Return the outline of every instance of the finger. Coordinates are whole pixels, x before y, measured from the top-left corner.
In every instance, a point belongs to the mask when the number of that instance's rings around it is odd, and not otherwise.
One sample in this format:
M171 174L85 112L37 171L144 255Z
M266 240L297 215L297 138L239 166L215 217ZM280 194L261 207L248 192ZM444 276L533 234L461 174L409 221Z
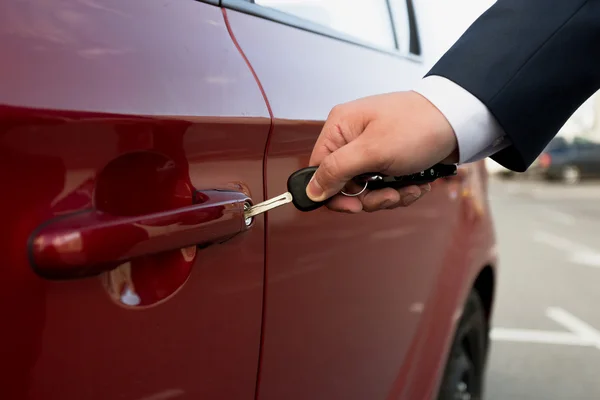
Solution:
M360 213L363 209L362 203L358 197L348 197L340 194L333 197L326 203L327 208L331 210L339 212L352 213Z
M331 153L347 144L360 135L365 128L366 124L363 114L353 109L352 104L345 104L336 106L332 109L319 135L312 152L309 163L310 166L317 166Z
M344 134L344 132L339 122L335 122L327 120L321 131L321 132L314 146L309 162L309 166L317 166L330 154L348 143Z
M319 166L307 188L307 196L314 201L324 201L336 194L343 188L346 183L359 174L371 171L376 171L382 168L382 158L380 153L375 149L375 145L364 139L364 135L356 139L325 157Z
M351 180L344 186L343 191L344 192L334 196L327 203L327 207L332 210L336 211L352 213L357 213L362 211L362 200L367 191L365 189L364 185L360 185Z
M388 209L394 209L400 207L405 207L409 206L413 204L418 200L422 198L427 192L423 190L419 187L417 187L418 192L412 190L408 192L400 192L401 199L402 200L392 206L386 208Z
M391 188L382 189L371 191L363 197L363 210L367 212L372 212L387 208L392 206L398 203L401 199L401 194L396 190Z
M405 207L412 204L429 192L431 188L429 184L417 186L409 186L398 190L392 189L384 189L373 191L368 191L363 195L356 197L348 197L340 194L335 196L327 203L327 207L331 210L339 212L354 213L359 213L362 211L371 212L386 209L394 209L400 207ZM355 193L352 189L350 192Z
M398 205L404 205L415 200L421 196L421 190L418 186L414 185L395 190L395 189L390 188L372 191L365 196L363 200L363 207L364 211L371 212L383 209L393 208Z

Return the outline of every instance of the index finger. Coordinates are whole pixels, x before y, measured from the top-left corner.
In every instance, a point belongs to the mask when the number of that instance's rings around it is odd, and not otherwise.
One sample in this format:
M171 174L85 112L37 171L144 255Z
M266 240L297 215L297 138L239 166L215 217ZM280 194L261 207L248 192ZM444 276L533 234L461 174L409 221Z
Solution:
M316 166L320 165L324 158L336 150L342 147L348 143L345 138L342 129L338 124L328 120L325 123L313 148L309 163L310 166Z
M333 108L323 126L312 151L309 163L310 167L320 165L325 157L354 140L364 131L366 124L362 113L357 109L355 113L350 110L348 105L338 106Z

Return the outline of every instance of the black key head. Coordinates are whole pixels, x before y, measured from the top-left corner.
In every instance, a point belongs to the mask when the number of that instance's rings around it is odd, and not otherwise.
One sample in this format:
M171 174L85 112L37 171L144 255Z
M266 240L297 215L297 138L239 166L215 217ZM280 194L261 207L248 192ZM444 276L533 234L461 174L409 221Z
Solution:
M314 202L306 195L306 189L310 180L316 171L318 167L306 167L295 172L288 178L287 185L288 191L293 197L292 203L298 210L306 212L308 211L312 211L319 208L325 204L324 202Z

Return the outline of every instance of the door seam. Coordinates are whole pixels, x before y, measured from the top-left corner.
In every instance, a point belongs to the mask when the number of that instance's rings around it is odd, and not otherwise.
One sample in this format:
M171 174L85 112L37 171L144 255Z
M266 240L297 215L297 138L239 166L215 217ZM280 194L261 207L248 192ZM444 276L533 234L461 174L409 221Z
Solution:
M267 182L267 158L274 127L274 119L271 107L265 91L260 81L256 72L238 42L234 34L228 19L227 10L221 7L227 30L236 48L244 60L253 76L262 95L268 111L270 119L270 124L263 154L263 199L268 199ZM263 289L261 324L261 328L259 346L259 351L255 389L255 400L259 398L259 391L262 372L262 361L264 342L266 311L267 287L267 272L268 262L267 257L268 251L268 213L263 213L264 233L264 242Z

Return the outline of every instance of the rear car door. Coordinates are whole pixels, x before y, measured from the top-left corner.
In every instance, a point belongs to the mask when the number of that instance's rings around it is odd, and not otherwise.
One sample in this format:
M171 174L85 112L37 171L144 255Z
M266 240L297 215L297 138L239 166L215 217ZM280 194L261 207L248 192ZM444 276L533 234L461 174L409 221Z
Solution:
M258 216L247 230L242 212L245 200L263 201L263 155L270 125L268 110L254 76L232 40L219 7L194 1L154 0L140 2L34 0L0 3L0 150L2 240L0 244L0 269L3 285L0 297L0 357L3 366L0 381L0 398L13 400L198 399L254 399L261 333L264 256L264 223Z
M596 176L600 175L600 144L585 139L577 138L573 146L577 154L577 165L581 170L582 175L587 176Z
M591 144L590 155L592 159L592 169L589 174L595 177L596 177L600 176L600 143L595 142Z
M271 210L267 216L266 270L264 339L259 384L259 400L340 399L379 399L420 398L429 388L423 385L408 394L412 365L416 364L421 346L438 346L419 342L425 335L425 315L433 309L432 299L439 274L444 266L461 263L466 256L455 243L461 239L454 234L460 216L460 186L442 179L434 183L432 192L409 208L380 213L348 216L322 209L304 214L289 206ZM224 1L231 30L261 82L274 117L274 124L267 151L266 170L267 197L286 192L286 180L292 172L307 165L312 148L329 111L337 104L372 94L408 89L423 71L418 61L419 45L411 2L378 0L358 1L257 1L253 2ZM440 366L437 358L429 376ZM393 26L389 6L396 18Z

